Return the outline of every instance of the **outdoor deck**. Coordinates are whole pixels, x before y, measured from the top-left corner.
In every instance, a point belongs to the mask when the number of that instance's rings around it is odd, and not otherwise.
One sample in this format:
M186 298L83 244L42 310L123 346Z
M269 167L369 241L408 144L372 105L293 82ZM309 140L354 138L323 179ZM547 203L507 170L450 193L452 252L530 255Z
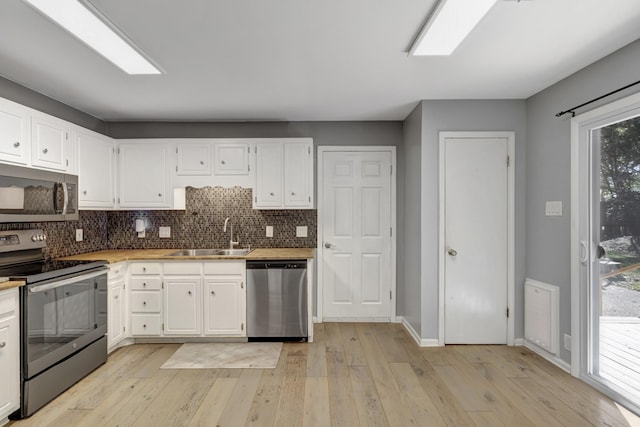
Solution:
M602 317L600 324L600 376L637 396L640 395L640 319L628 317Z

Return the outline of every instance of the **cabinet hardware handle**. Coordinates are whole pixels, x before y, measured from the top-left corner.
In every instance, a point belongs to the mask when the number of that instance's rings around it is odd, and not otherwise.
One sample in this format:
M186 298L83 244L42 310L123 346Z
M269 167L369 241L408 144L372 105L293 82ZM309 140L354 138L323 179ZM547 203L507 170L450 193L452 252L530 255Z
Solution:
M146 301L143 301L143 306L146 306L147 302L146 304Z
M2 341L4 342L0 343L0 348L4 348L6 346L6 342Z
M224 160L222 160L221 163L223 165L225 165L226 164Z
M85 195L87 195L87 190L84 190L83 193Z
M146 267L144 267L142 268L143 272L146 272Z
M201 160L200 163L202 165L204 165L204 161Z
M275 194L272 192L270 192L270 196L274 196Z
M119 297L120 296L116 295L115 294L114 299L118 299Z
M158 193L158 197L162 197L162 193Z
M148 326L145 324L143 324L143 328L146 328Z
M20 142L16 142L12 145L16 148L18 148L20 146Z
M143 283L143 287L146 287L148 285L145 283Z
M45 148L41 151L45 154L49 153L48 152L48 149L46 148Z
M188 295L192 295L192 292L190 291L188 291Z
M65 292L65 295L68 296L71 294L69 292Z
M211 295L215 296L215 292L213 291L211 291Z
M295 192L291 192L291 195L294 196L295 196Z
M450 249L447 251L448 255L449 255L453 257L457 256L457 251L453 249Z

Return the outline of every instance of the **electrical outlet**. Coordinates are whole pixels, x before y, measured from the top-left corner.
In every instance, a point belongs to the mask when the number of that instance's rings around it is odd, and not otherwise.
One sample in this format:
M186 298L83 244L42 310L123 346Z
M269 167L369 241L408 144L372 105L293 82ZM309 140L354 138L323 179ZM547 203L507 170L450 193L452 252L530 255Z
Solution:
M565 350L570 351L571 351L571 347L572 345L571 340L571 336L567 334L564 334L564 346Z
M273 226L266 226L266 237L273 237Z
M296 226L296 237L307 237L308 235L308 227L306 226Z
M76 229L75 232L75 238L76 242L80 242L83 241L83 229Z
M170 238L171 236L171 227L167 226L160 226L159 229L159 238Z

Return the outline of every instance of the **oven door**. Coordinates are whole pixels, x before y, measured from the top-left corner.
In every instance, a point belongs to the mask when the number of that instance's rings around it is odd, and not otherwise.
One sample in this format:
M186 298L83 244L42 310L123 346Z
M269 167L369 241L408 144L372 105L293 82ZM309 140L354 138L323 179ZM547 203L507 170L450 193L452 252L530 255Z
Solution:
M23 287L22 302L22 340L23 374L26 379L31 378L93 342L106 334L107 326L107 271L101 270L68 278L40 282Z

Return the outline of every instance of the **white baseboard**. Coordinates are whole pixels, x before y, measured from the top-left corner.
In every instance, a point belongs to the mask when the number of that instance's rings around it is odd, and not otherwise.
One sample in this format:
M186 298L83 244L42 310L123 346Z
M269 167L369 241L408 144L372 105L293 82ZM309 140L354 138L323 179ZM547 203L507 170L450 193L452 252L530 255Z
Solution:
M415 330L407 320L401 317L398 317L397 320L399 320L402 324L409 334L420 347L440 347L439 343L437 339L429 339L421 338Z
M525 343L524 338L516 338L514 341L514 346L524 346Z
M536 354L568 373L571 374L571 366L566 362L558 357L554 355L550 354L531 343L527 341L524 341L524 346Z

